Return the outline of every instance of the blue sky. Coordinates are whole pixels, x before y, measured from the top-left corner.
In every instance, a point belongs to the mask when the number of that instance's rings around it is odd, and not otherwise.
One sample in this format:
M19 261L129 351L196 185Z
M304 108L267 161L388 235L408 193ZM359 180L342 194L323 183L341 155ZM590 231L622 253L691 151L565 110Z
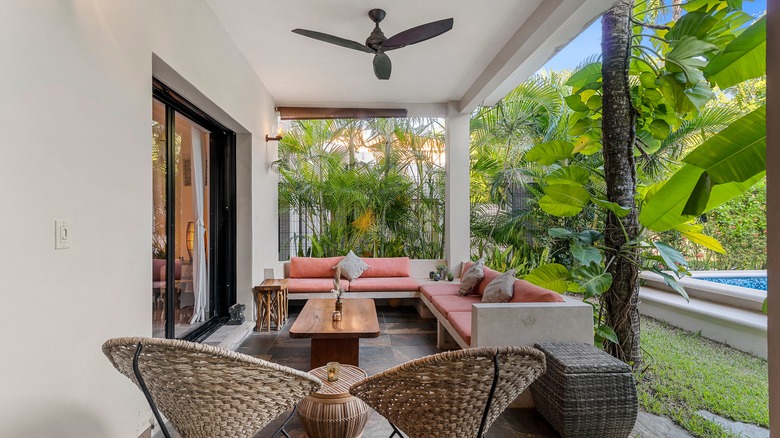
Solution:
M592 55L601 53L601 20L598 19L582 33L551 59L543 68L556 70L567 69L573 69L580 65L582 61ZM743 3L743 10L752 16L756 17L764 13L766 9L766 0L756 0L752 2L748 0Z

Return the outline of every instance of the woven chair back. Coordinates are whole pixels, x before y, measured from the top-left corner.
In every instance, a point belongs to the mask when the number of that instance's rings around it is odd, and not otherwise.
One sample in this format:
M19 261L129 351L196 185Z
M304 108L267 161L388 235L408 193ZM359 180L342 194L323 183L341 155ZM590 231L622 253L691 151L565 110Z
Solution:
M307 373L213 346L178 340L132 337L112 339L104 343L102 350L117 370L129 378L138 386L132 366L139 341L143 346L138 364L143 379L157 407L170 421L182 438L207 437L253 437L272 420L321 387L321 381Z
M484 432L514 399L545 370L545 357L540 351L530 347L503 346L475 348L441 353L411 361L365 379L350 387L350 393L360 398L404 432L411 438L436 437L477 437L494 378L494 357L498 360L499 376L484 427Z

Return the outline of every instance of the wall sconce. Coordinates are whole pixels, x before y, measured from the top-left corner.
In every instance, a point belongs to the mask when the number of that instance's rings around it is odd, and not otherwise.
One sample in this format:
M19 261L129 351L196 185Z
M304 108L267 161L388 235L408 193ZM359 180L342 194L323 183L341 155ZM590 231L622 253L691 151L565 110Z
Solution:
M273 141L280 141L284 134L283 130L283 126L281 122L281 115L277 110L276 115L276 126L277 136L271 136L266 133L265 138L266 142Z
M188 222L186 230L186 247L190 260L192 260L193 251L194 247L195 231L195 227L194 222Z

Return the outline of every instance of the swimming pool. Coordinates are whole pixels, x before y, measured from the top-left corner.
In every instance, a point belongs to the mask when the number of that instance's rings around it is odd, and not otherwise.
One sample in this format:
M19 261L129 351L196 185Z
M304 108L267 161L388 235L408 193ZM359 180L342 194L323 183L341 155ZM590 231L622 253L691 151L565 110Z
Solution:
M753 289L765 291L767 290L767 276L753 276L731 277L698 277L697 275L696 279L743 287Z

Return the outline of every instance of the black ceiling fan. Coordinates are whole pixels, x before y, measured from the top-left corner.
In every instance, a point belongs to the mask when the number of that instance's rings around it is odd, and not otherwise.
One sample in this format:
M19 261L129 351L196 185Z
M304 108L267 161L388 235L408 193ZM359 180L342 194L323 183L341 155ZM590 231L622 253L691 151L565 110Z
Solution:
M375 27L364 44L354 41L319 32L305 29L295 29L291 32L322 41L348 48L374 54L373 66L376 77L381 80L386 80L390 77L392 68L391 61L385 52L421 42L438 36L452 29L454 20L450 18L428 23L405 30L387 39L379 26L386 14L383 9L371 9L368 14L371 20L375 23Z

